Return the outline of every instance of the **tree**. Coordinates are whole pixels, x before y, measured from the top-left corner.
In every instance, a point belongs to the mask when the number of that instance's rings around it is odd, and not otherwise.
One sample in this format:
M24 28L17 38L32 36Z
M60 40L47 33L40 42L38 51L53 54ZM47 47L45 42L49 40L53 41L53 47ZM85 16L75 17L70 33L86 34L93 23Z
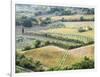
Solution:
M72 69L89 69L94 68L94 61L85 56L83 60L79 63L77 63L72 65Z
M52 22L50 17L45 18L47 19L42 20L41 24L48 24Z
M25 46L23 50L24 51L32 49L31 48L31 46L27 45L29 46Z
M88 30L93 30L93 28L89 26L88 27L87 26Z
M34 71L44 71L43 66L40 62L41 61L33 61L33 59L25 56L17 52L16 53L16 66L19 66L25 68L30 69ZM23 71L19 71L16 69L17 72L21 72Z
M32 23L31 18L29 18L26 16L22 16L21 19L22 25L25 27L32 27Z
M85 28L81 27L78 29L78 32L83 32L87 31Z
M38 48L40 44L40 41L38 40L36 40L34 44L36 49L37 48Z
M61 20L63 23L65 20L64 16Z
M39 25L39 18L32 18L31 16L30 20L31 20L33 25Z
M24 27L22 25L22 35L24 32Z
M26 19L24 20L22 25L25 27L32 27L32 21L30 19Z
M83 21L84 19L84 17L82 15L80 18L80 21Z
M66 10L68 11L64 11L63 10L62 15L72 15L72 14L71 10Z

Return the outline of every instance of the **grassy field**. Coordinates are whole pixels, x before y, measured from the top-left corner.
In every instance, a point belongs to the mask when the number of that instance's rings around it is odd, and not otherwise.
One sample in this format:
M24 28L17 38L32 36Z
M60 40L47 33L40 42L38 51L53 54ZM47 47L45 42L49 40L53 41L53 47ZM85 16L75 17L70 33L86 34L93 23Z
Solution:
M80 21L80 17L83 17L85 21L86 20L93 20L94 19L94 15L66 15L68 16L64 15L66 16L50 16L51 20L55 21L62 20L62 18L68 21ZM46 17L41 16L39 17L36 18L40 18L44 20Z
M64 29L63 27L61 28L55 28L44 30L40 30L40 32L49 33L53 33L66 34L71 34L80 35L87 36L93 38L94 36L94 22L63 22L65 25ZM91 27L93 29L85 32L78 32L78 30L81 26L82 27L86 29L87 27Z
M68 28L76 28L76 29L80 27L84 27L83 26L85 27L88 26L94 28L93 24L94 26L94 22L92 21L83 21L81 22L63 22L64 25Z
M94 56L94 45L89 45L87 46L86 46L74 49L69 50L68 52L73 55L76 56L80 57L87 56L91 58L95 57Z
M40 32L49 33L53 33L66 34L70 34L81 35L90 37L94 37L94 30L83 32L79 33L81 32L78 32L78 30L74 28L59 28L55 29L51 29L45 30L43 32L43 30Z
M84 47L70 50L66 50L55 46L45 46L45 47L34 49L22 52L22 54L23 54L28 57L31 57L34 61L37 60L41 62L44 66L51 68L52 67L56 67L63 68L67 66L69 66L77 62L80 62L84 56L92 57L93 59L93 50L94 46L87 46L83 48Z

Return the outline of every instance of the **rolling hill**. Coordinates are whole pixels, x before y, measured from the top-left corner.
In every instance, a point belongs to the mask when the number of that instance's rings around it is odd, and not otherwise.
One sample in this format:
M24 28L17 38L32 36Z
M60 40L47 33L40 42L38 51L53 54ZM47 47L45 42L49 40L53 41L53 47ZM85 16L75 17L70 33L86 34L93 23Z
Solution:
M44 66L51 68L52 67L58 67L63 68L67 66L69 66L77 62L80 62L83 58L85 56L92 57L93 59L93 55L94 51L93 50L94 46L92 45L78 48L70 50L66 50L55 46L50 46L52 45L43 47L39 48L33 49L27 51L21 52L23 54L28 57L32 58L34 62L36 60L37 60L41 62Z

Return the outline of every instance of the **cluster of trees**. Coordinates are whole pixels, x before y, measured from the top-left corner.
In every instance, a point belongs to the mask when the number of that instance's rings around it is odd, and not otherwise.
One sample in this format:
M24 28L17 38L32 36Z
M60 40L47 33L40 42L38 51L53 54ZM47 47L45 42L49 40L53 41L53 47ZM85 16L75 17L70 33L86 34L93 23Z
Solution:
M31 72L32 70L21 67L16 65L16 73L28 72Z
M59 15L71 15L76 14L74 12L70 10L66 10L66 8L62 7L52 7L54 8L50 8L50 11L49 9L48 14L52 14Z
M46 37L48 37L60 40L68 42L73 42L77 43L84 44L84 40L78 39L75 37L75 38L70 36L69 34L69 36L65 35L66 36L62 35L55 34L55 35L50 34L46 34ZM80 35L80 37L81 37L81 36Z
M80 21L94 21L94 18L86 18L83 16L81 16L79 20Z
M50 23L49 28L65 28L66 27L65 24L61 23L62 22L58 22L56 23L51 24Z
M77 43L73 42L73 44L71 41L71 43L67 41L65 43L61 42L59 42L59 39L55 41L52 40L50 41L45 40L47 41L43 41L37 40L35 42L34 41L32 46L30 46L28 45L23 48L22 51L30 50L31 49L43 47L49 45L53 45L61 47L67 49L71 49L76 48L84 45L82 44ZM62 41L63 41L63 40L62 39Z
M24 4L26 5L18 4L16 6L16 11L17 13L21 13L24 14L25 13L30 14L34 14L35 16L46 15L50 14L57 15L66 15L79 14L94 14L94 8L85 8L73 7L69 7L55 6L35 6L34 8L34 5L28 5ZM20 8L20 9L19 10L19 8ZM24 8L24 9L23 10L23 8Z
M93 28L89 26L85 26L87 27L80 27L78 30L78 32L84 32L88 31L93 30Z
M81 62L73 64L72 66L68 68L68 67L65 69L93 69L94 67L94 60L90 59L89 58L85 56L83 60Z
M31 19L26 16L24 16L17 18L16 16L16 25L21 25L25 27L32 27L32 23Z
M71 70L84 69L93 69L94 67L94 60L91 59L85 56L82 61L74 64L70 66L64 67L66 68L56 67L50 68L47 70L52 71L67 70Z
M38 25L42 25L40 26L45 25L51 23L52 23L52 21L50 17L44 18L46 19L39 18L35 18L24 16L23 16L19 18L16 18L16 25L21 25L25 27L30 27Z
M43 7L41 6L37 7L39 6L33 8L32 5L17 5L16 8L16 13L17 11L16 18L16 25L22 25L26 27L32 27L32 25L39 24L41 25L51 23L52 21L50 17L45 18L47 19L41 20L41 18L39 19L40 18L35 18L34 19L34 13L36 17L37 16L48 15L48 16L51 15L55 15L53 16L57 15L57 16L61 15L59 16L66 15L80 14L84 15L85 14L90 14L88 15L93 14L94 14L94 8L84 8L70 7L59 7L57 6L53 7L45 6L45 10L44 7L43 5ZM31 10L28 11L27 9L27 11L22 8L27 8L26 7L30 9L34 9L34 11L33 10L29 11ZM83 21L85 19L83 17L79 17L81 18L79 19ZM23 9L18 11L17 8L18 10L17 6L18 7L19 7ZM21 16L24 15L25 15L26 12L27 15L26 16ZM31 17L29 16L28 15L29 14L30 15L31 14L33 14L33 15L31 15ZM62 20L63 21L65 21L63 17ZM40 11L37 11L39 9L41 10ZM35 10L36 10L36 12L34 12ZM46 11L44 12L43 10L44 10ZM42 9L43 9L42 11L41 9ZM32 16L33 16L33 18L32 17Z
M95 12L94 13L94 8L83 8L82 11L83 13L88 14L94 14Z
M50 43L56 46L58 46L62 48L69 49L77 48L83 46L80 44L72 43L68 43L66 42L67 43L62 43L58 41L53 41Z
M24 51L36 48L38 48L49 45L51 43L48 41L43 41L37 40L33 40L32 46L28 45L23 48L22 50Z
M94 40L88 37L83 36L79 35L66 35L56 34L42 33L36 33L36 35L46 37L53 38L57 40L55 41L51 41L53 40L49 41L48 45L49 44L51 44L59 46L63 48L67 48L70 49L75 48L86 45L91 44L95 43L94 42ZM65 41L65 43L58 42L60 41L58 40Z
M55 22L50 17L46 17L45 19L42 19L42 18L35 18L31 16L31 17L28 17L28 16L23 16L22 15L17 17L17 15L16 15L16 25L22 25L26 27L31 27L35 25L41 25L42 26L42 25L50 24L51 23ZM75 9L74 12L72 10L65 10L65 8L62 8L62 7L55 7L55 8L51 8L51 10L50 11L48 11L48 15L49 13L52 14L52 13L56 13L56 14L58 16L58 15L73 15L73 14L76 14ZM85 14L94 14L94 9L93 8L92 9L84 8L82 9L83 13L85 13ZM94 18L93 19L86 19L82 15L78 21L91 21L91 20L94 20ZM60 21L65 22L65 21L77 21L77 19L74 19L74 20L67 20L63 18ZM40 13L39 13L40 14ZM84 15L84 14L83 14ZM59 20L58 21L59 21Z
M68 7L70 8L62 7L51 7L49 11L48 10L48 14L62 15L68 15L81 14L94 14L94 8L80 8Z
M54 35L50 34L46 34L42 33L44 34L38 34L38 33L35 35L46 37L52 38L56 39L54 41L52 40L44 40L46 41L38 40L34 39L32 43L32 45L28 46L30 45L25 46L22 50L24 51L32 49L37 48L43 47L49 45L53 45L61 47L67 49L71 49L76 48L87 45L95 43L94 42L94 40L88 37L76 35L72 36L74 35L62 35L52 34ZM65 42L60 42L63 41ZM60 40L62 41L59 41Z
M64 22L71 21L93 21L94 19L95 18L91 18L87 19L83 17L85 16L81 16L80 19L67 19L63 18L59 20L54 21L54 20L51 19L51 17L47 17L44 19L40 17L41 18L30 17L24 16L20 16L22 17L16 17L16 25L21 25L25 27L30 27L38 25L42 26L45 25L50 24L54 22L60 21ZM70 13L69 11L68 13ZM67 14L67 13L66 12L66 14ZM58 24L58 26L59 26L59 25Z
M25 56L21 54L17 53L16 54L16 73L22 72L25 71L23 72L27 71L26 72L32 71L36 72L39 71L37 72L42 71L55 71L66 70L70 70L83 69L93 69L94 67L94 60L89 58L85 56L82 61L79 62L71 65L63 68L61 67L56 67L45 69L44 70L44 66L39 62L41 61L33 61L32 59Z
M47 24L53 23L52 22L52 21L50 17L45 18L47 19L42 20L41 25L44 24L42 25Z
M84 16L80 16L80 18L67 19L63 17L63 19L62 17L60 21L64 22L68 22L77 21L94 21L94 18L87 18Z
M16 66L19 66L33 71L44 71L43 66L40 62L41 61L35 61L33 62L32 58L29 58L17 52L16 53ZM19 72L17 70L16 68L16 72Z

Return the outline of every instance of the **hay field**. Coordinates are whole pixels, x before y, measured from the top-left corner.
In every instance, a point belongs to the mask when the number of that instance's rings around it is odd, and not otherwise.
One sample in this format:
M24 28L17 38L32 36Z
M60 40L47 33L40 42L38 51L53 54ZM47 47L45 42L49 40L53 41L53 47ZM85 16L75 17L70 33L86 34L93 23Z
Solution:
M93 48L93 46L89 46L84 48L74 49L70 50L66 50L55 46L49 45L51 46L47 46L39 48L26 51L25 51L21 53L28 57L30 57L34 60L33 61L37 60L41 62L44 66L51 68L54 67L58 67L63 68L67 66L69 66L77 62L80 62L84 56L88 56L89 57L93 55L93 50L90 48ZM83 51L80 51L81 50ZM85 53L87 54L84 54Z

